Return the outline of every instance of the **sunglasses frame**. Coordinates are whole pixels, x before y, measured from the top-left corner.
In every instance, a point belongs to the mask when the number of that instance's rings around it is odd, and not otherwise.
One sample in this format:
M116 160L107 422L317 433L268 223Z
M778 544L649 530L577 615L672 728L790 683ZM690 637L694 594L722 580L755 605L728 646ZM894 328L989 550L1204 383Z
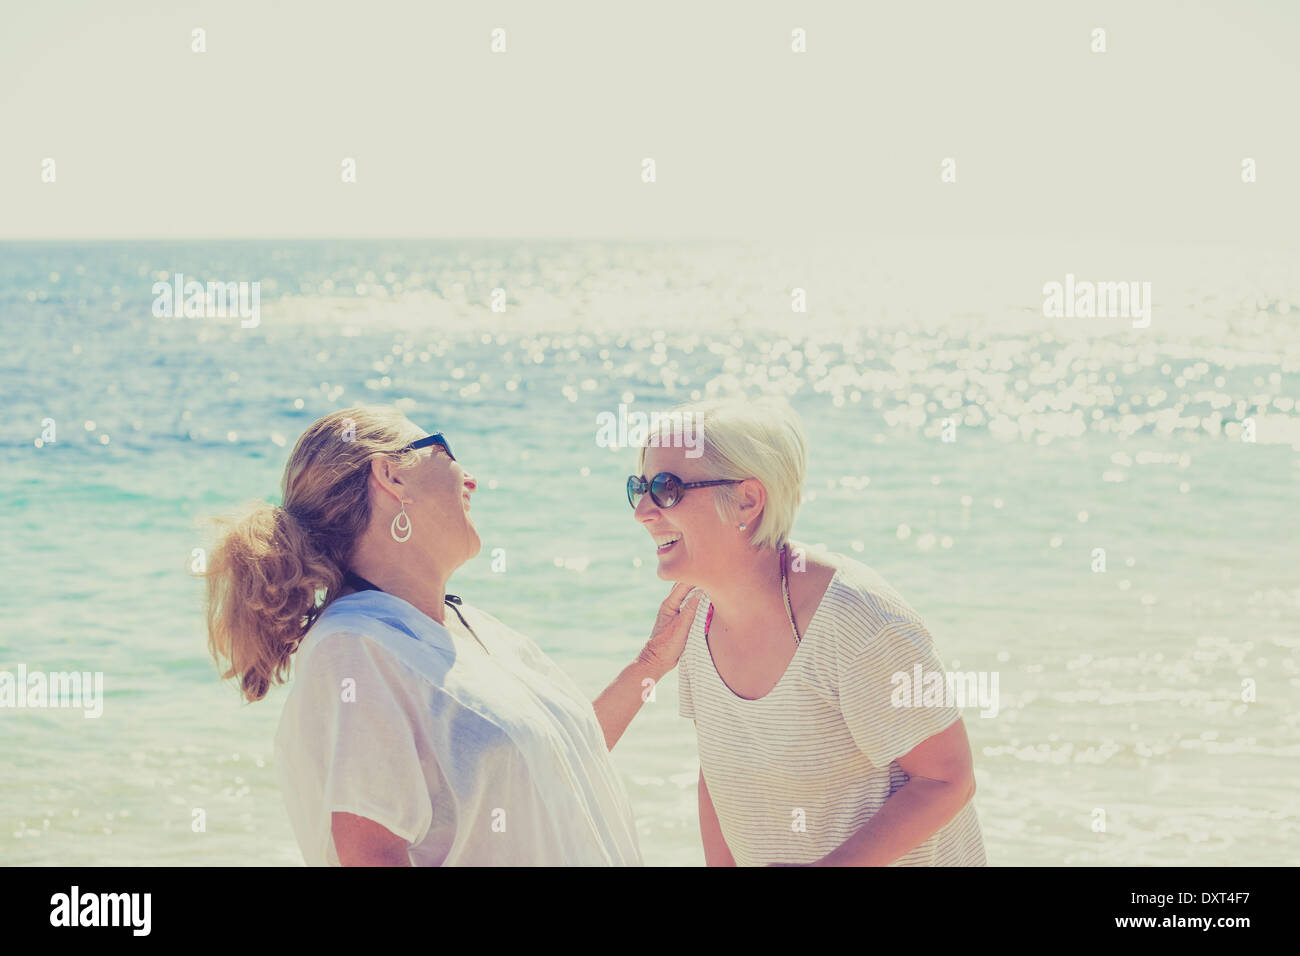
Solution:
M449 443L441 432L435 432L410 444L401 450L401 453L416 450L433 445L437 445L443 449L452 461L456 460Z
M629 503L634 510L638 507L639 502L634 499L634 495L649 495L656 506L662 509L668 509L674 507L681 501L685 491L693 488L708 487L742 482L747 479L721 479L692 482L683 482L679 477L668 472L660 472L647 482L644 477L629 476L627 480L627 494ZM680 492L671 504L664 504L654 489L654 484L665 478L675 481Z

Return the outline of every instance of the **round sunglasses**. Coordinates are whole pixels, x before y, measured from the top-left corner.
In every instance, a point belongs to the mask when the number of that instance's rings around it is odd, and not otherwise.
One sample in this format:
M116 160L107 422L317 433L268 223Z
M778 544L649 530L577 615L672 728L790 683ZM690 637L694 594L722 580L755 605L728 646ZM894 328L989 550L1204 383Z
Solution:
M664 472L656 475L648 482L643 477L629 476L627 480L627 495L630 504L634 510L648 491L655 505L664 509L671 508L680 502L685 490L694 488L714 486L741 482L746 479L725 479L691 482L685 482L671 473Z

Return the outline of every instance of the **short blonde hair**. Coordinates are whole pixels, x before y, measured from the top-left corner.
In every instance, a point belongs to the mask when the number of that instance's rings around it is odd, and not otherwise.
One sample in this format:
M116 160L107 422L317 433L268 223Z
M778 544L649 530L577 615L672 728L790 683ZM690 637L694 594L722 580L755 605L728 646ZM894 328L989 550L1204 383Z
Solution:
M777 548L788 542L801 501L807 468L806 440L800 419L785 399L764 396L758 399L720 399L678 406L664 419L695 430L702 451L698 457L707 479L758 479L766 489L766 503L759 517L747 523L751 546ZM720 518L726 523L736 522L739 515L737 485L722 485L711 489ZM656 432L639 451L638 472L643 472L646 449Z

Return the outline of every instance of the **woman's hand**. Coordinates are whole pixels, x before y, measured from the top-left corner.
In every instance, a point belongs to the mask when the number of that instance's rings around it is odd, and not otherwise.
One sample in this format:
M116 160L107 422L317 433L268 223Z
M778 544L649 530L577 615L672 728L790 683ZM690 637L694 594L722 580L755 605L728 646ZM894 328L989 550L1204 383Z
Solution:
M692 586L687 583L675 583L666 599L662 602L650 637L638 657L638 661L650 665L660 676L665 675L675 667L685 646L688 633L703 593L697 589L692 592Z

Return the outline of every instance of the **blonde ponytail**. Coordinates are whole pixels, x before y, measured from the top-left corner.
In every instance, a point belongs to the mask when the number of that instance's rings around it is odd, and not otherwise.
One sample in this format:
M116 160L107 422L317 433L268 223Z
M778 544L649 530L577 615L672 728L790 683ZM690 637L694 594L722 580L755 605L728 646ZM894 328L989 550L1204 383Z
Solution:
M262 699L273 684L286 682L292 655L321 612L338 596L353 549L370 522L369 461L385 455L394 457L420 433L394 407L374 406L338 411L319 420L300 437L286 467L283 482L284 508L259 504L237 518L217 519L221 536L210 554L206 573L208 648L223 670L222 679L238 678L243 696L250 702Z

